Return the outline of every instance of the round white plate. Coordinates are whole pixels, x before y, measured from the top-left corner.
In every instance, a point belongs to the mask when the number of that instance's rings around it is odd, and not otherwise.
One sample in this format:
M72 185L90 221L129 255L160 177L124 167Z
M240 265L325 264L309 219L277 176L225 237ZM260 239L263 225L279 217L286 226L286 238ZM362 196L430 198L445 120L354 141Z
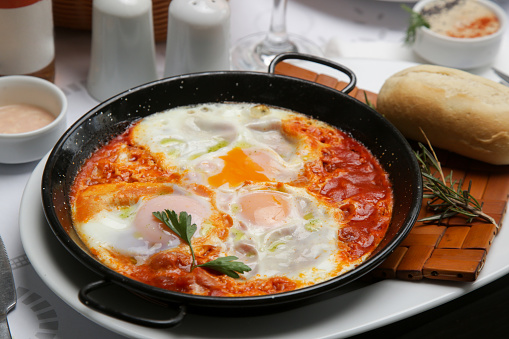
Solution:
M31 176L24 191L20 209L20 229L22 242L27 255L39 276L60 298L84 316L104 327L128 337L157 339L182 338L226 338L231 337L268 338L334 338L351 336L371 330L422 312L461 296L501 277L509 272L509 246L504 245L509 242L509 226L502 227L491 248L484 269L474 283L443 282L425 280L414 282L395 280L387 280L368 285L355 283L349 288L342 289L327 300L289 311L261 316L230 318L188 314L180 326L172 329L152 329L124 322L99 313L83 305L78 298L78 290L87 283L99 278L70 255L56 239L45 219L41 205L41 179L46 157L38 165ZM377 92L386 78L394 73L413 64L400 62L365 60L343 60L343 63L357 73L359 87ZM118 300L119 304L124 300Z

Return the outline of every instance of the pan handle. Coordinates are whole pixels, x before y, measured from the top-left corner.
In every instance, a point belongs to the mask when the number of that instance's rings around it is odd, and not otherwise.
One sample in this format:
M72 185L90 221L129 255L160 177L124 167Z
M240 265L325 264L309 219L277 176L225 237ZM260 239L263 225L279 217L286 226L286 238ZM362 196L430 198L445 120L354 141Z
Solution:
M90 283L81 288L79 292L79 300L85 305L97 311L121 320L123 320L140 325L155 328L165 328L174 327L180 324L185 316L187 311L185 305L180 305L176 316L172 318L162 320L140 317L123 312L118 310L112 309L102 304L91 298L89 294L96 290L106 287L112 284L112 282L108 280L102 279Z
M357 79L353 71L346 67L342 65L326 59L307 54L297 53L283 53L275 56L271 62L269 66L269 73L275 73L275 69L278 63L284 60L291 59L295 59L308 61L324 65L330 67L339 71L345 74L349 77L350 81L348 85L340 91L346 94L350 92L354 89L356 85Z

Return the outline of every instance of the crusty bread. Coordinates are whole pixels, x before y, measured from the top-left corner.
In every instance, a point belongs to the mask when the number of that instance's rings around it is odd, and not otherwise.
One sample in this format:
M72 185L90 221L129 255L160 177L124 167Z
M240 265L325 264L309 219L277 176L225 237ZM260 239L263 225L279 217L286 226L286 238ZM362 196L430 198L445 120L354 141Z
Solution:
M424 142L425 140L419 128L423 130L433 146L451 151L475 159L494 164L509 164L509 88L494 81L462 71L444 67L428 65L421 65L408 68L395 74L386 80L379 93L377 101L377 110L396 126L406 138Z

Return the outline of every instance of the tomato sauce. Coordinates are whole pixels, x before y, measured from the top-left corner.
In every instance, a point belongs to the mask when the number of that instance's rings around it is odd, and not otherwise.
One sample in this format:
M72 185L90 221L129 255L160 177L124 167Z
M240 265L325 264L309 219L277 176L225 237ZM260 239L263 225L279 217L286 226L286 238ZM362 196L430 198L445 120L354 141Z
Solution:
M160 168L153 157L145 150L132 145L129 141L129 133L127 132L115 138L92 155L82 167L75 180L71 194L71 197L88 186L107 183L115 183L124 182L128 183L137 182L178 182L180 175L177 173L170 173Z
M337 203L343 211L348 225L339 230L338 238L350 247L348 254L351 259L357 259L370 252L379 244L385 234L392 215L392 190L387 174L369 151L360 143L342 131L316 128L300 121L294 121L284 127L289 134L298 133L304 133L314 138L316 146L320 145L322 152L322 158L306 165L306 176L310 181L310 190Z

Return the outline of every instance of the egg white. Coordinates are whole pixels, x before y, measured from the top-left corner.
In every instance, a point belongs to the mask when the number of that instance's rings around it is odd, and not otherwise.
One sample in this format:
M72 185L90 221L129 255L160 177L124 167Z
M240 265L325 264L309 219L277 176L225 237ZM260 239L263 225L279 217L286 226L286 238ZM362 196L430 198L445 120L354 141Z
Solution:
M202 236L207 236L210 222L207 218L212 214L213 210L208 198L197 195L176 185L172 185L173 189L173 194L158 195L150 197L138 196L133 204L113 206L113 204L103 203L88 220L75 222L75 228L80 237L87 246L95 252L98 257L107 262L109 266L118 267L117 261L112 253L117 253L125 256L134 258L137 265L145 263L148 258L158 252L173 249L181 244L181 239L168 228L159 226L159 221L152 216L151 212L162 212L166 209L174 210L179 214L182 206L175 207L170 204L166 206L162 206L156 211L144 211L145 215L141 222L139 218L145 205L158 199L169 198L194 202L194 204L203 208L202 216L194 215L193 222L198 226L194 238L198 239Z
M246 278L284 276L308 284L327 279L337 273L337 258L335 254L338 250L337 232L342 225L340 215L324 202L319 201L304 189L290 186L255 185L245 187L233 193L229 192L217 193L218 208L230 214L233 219L233 223L228 240L229 255L237 256L253 270L245 274ZM264 192L274 196L286 200L289 205L289 212L284 220L279 220L269 225L262 225L266 218L271 218L270 213L267 209L254 212L260 214L261 224L243 215L243 210L247 208L258 208L254 206L243 206L240 201L243 197Z
M150 256L160 251L176 247L180 244L180 240L173 234L167 232L171 239L168 243L150 242L144 239L134 226L133 222L136 214L143 202L142 198L138 203L132 206L124 207L101 211L90 220L86 222L77 224L76 227L80 235L80 238L86 242L88 247L94 250L100 258L107 259L110 265L116 265L109 252L113 251L123 255L135 258L138 263L143 263Z
M284 110L251 104L205 104L199 107L192 106L175 108L152 115L144 119L133 128L132 138L135 143L149 150L166 169L172 169L187 173L187 181L206 185L208 178L221 172L226 164L220 159L236 148L240 148L251 155L256 154L261 155L252 159L263 168L271 181L288 182L296 180L304 165L303 158L297 154L307 145L302 141L290 138L281 131L281 120L290 118L293 113Z

